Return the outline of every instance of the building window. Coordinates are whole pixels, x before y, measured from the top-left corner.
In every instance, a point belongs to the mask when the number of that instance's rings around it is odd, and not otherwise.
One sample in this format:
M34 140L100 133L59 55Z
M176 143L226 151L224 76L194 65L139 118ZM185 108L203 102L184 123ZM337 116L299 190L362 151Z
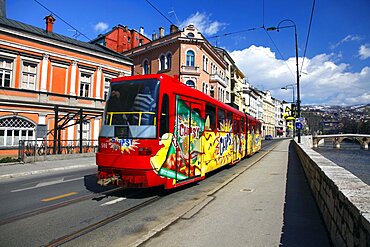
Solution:
M83 73L81 73L80 78L80 89L79 96L84 97L90 97L91 80L92 78L91 74Z
M10 87L12 78L12 71L13 63L11 60L3 59L5 58L0 58L0 87Z
M35 138L35 124L27 120L21 118L13 117L6 117L8 118L4 118L0 119L0 147L3 147L18 146L20 140L34 140Z
M160 70L165 70L166 68L166 60L165 62L166 59L164 55L161 55L160 58Z
M206 84L204 81L202 84L202 92L205 93L206 93Z
M189 32L187 35L188 38L194 38L195 37L194 34L195 33Z
M173 54L169 53L167 55L167 69L171 69L172 65L172 55Z
M104 100L107 100L108 95L111 81L111 78L109 78L105 77L104 82L104 87L103 91L104 89L103 94Z
M194 58L195 60L195 53L193 51L189 50L188 52L187 50L186 57L186 66L189 66L194 67L195 63Z
M90 122L88 121L84 122L83 121L82 128L82 140L90 140ZM77 124L77 134L76 139L79 140L80 140L80 124ZM87 144L82 144L85 145Z
M195 84L194 81L190 80L188 80L186 81L186 85L188 85L190 87L195 88Z
M26 89L35 90L36 88L37 67L37 64L34 63L24 62L23 61L22 72L22 78L21 87L22 89Z
M143 63L143 73L144 75L149 74L150 74L150 71L149 64L148 60L145 60Z
M210 91L210 96L214 98L214 93L215 89L214 91L214 86L211 86Z

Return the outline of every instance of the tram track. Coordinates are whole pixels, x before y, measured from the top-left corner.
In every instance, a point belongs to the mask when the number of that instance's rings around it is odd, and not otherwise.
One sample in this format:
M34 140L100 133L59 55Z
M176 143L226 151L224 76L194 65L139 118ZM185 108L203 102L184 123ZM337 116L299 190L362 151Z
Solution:
M162 197L158 196L155 196L151 198L134 206L124 210L109 217L92 224L89 225L85 227L63 236L48 243L48 244L45 245L49 247L59 246L72 240L84 235L97 229L105 225L115 221L148 205L160 199Z
M34 216L49 212L67 206L80 202L92 199L103 195L105 196L122 190L123 189L119 187L113 189L98 193L94 194L90 194L78 197L59 203L48 206L43 207L14 216L0 220L0 226L11 223L28 218Z

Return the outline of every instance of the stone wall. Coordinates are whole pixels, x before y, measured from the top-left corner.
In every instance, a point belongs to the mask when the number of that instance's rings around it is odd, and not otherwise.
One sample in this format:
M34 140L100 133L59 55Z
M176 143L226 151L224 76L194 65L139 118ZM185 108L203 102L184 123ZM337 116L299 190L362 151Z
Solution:
M331 237L332 241L335 246L370 246L370 186L365 183L348 171L325 158L318 153L311 149L312 141L309 137L302 137L302 144L295 143L296 150L300 159L309 182L312 191Z

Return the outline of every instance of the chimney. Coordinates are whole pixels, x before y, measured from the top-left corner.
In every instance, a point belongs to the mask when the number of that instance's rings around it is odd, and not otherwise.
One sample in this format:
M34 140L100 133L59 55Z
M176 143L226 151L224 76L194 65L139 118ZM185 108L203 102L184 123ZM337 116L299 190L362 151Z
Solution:
M47 33L51 33L53 30L53 25L55 21L55 18L51 15L47 16L43 19L46 20L46 31Z
M141 35L144 35L144 28L142 27L140 27L139 32Z
M157 38L157 34L154 32L152 35L152 40L156 40Z
M161 27L159 29L159 38L165 37L164 36L164 29L165 28Z
M5 0L0 0L0 17L5 17L6 19L6 11Z
M178 31L179 30L177 26L172 24L170 26L170 34L172 34Z

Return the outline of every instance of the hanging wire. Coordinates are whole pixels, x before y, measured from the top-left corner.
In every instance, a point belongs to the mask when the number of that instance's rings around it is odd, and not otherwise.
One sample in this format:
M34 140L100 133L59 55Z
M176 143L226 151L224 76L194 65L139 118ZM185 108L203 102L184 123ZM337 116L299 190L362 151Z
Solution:
M163 17L169 22L171 23L169 24L176 25L168 18L156 7L148 0L144 0L152 7Z
M305 46L303 57L302 63L301 65L300 74L302 73L303 65L305 60L307 48L310 34L312 22L314 11L315 4L315 0L313 0L313 4L311 13L309 26Z
M231 35L245 32L253 31L257 29L258 28L251 28L243 30L227 33L219 35L211 36L213 37L208 37L208 39L210 39L222 37Z
M272 38L269 34L267 30L264 28L262 28L266 31L265 32L269 38L271 42L272 42L275 47L275 48L278 52L280 56L289 70L293 78L295 79L295 76L291 69L287 63L286 60L280 51L276 44Z
M66 21L62 18L56 14L44 5L37 0L33 0L37 3L52 14L53 15L59 19L67 25L73 29L88 40L89 41L91 41L91 39L81 32Z

